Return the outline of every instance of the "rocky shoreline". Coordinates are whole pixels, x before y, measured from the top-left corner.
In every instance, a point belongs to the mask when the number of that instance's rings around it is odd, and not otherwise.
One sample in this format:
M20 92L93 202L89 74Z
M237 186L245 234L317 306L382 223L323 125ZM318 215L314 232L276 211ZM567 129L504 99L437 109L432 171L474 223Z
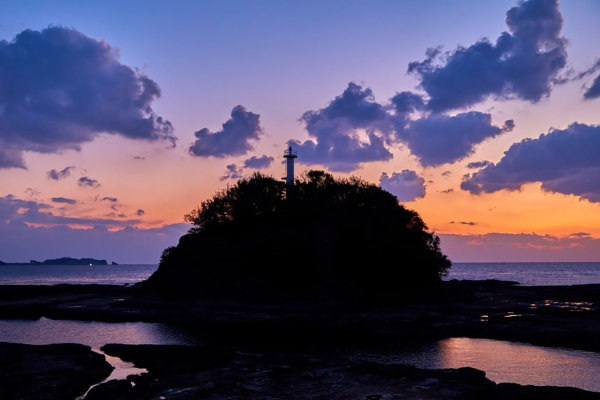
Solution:
M139 295L134 287L99 285L8 286L0 287L0 319L35 319L43 316L51 319L92 320L110 322L137 321L176 324L202 333L203 346L106 345L101 350L150 371L142 376L131 376L126 380L106 382L91 389L86 398L136 399L157 398L189 399L196 398L260 398L409 399L566 399L600 399L600 394L577 389L496 384L486 378L483 372L468 368L453 370L425 370L398 364L382 363L356 358L356 350L374 344L432 340L458 336L507 340L600 352L600 285L526 287L499 281L446 281L435 291L384 306L342 303L251 304L219 299L188 300L157 298ZM3 368L8 368L7 354L30 354L33 348L52 353L53 361L31 358L16 368L22 376L44 369L49 375L46 383L39 381L37 386L42 387L59 375L71 354L62 347L3 344L0 348ZM73 393L82 394L80 385L76 391L72 388L53 398L74 398ZM16 395L14 390L0 398L52 398ZM91 368L108 376L102 366ZM105 379L97 373L95 384Z

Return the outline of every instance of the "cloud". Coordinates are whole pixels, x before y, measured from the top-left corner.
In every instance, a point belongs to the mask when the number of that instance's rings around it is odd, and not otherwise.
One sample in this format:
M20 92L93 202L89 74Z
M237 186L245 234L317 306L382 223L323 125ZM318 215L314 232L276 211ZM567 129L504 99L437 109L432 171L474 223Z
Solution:
M98 188L101 184L95 179L90 178L86 176L82 177L78 180L78 185L82 187L87 187Z
M485 167L491 164L491 162L486 160L482 160L482 161L468 163L467 166L467 168L472 169L477 169Z
M76 167L74 166L69 166L67 167L66 167L60 171L53 169L47 172L47 175L48 179L55 180L60 180L70 176L70 172Z
M498 191L503 189L514 190L520 189L523 184L534 182L542 182L542 190L576 195L593 202L600 202L600 152L600 126L574 123L564 130L552 130L536 139L526 139L511 146L497 164L490 164L483 169L465 178L461 184L461 188L475 194Z
M270 156L264 155L260 157L253 156L250 158L245 160L243 164L244 167L248 168L259 169L263 169L267 168L271 165L274 160L274 158Z
M143 209L139 209L136 211L136 215L140 217L145 215L145 211Z
M450 224L459 224L464 225L473 226L477 225L477 223L470 221L450 221Z
M401 140L407 143L411 151L419 160L423 166L435 166L459 160L472 153L476 144L480 143L484 140L512 130L514 126L513 120L507 120L502 128L492 125L490 114L472 111L453 116L441 115L432 115L418 119L409 123L407 128L398 134Z
M358 168L361 162L383 161L391 159L392 155L384 145L384 137L392 133L392 126L385 107L376 102L370 89L364 89L359 85L351 82L341 95L337 97L324 108L305 112L300 119L305 125L308 134L313 138L302 143L294 140L290 141L298 151L299 161L306 164L319 164L327 166L330 170L347 172ZM359 134L359 130L364 131L364 135Z
M76 200L63 197L55 197L51 198L52 202L59 203L64 203L72 205L76 204L77 202Z
M104 197L99 200L103 201L107 201L112 202L114 203L118 201L118 198L114 197Z
M221 181L229 179L239 179L243 177L243 170L240 168L235 164L230 164L226 166L226 171L224 175L219 178Z
M535 103L550 94L553 81L566 64L566 40L560 36L563 20L556 0L530 0L521 2L506 13L506 22L509 32L503 32L494 43L484 39L468 47L459 47L452 52L442 53L441 49L428 49L425 61L409 63L408 71L417 75L420 80L420 87L430 96L426 107L435 112L439 112L467 107L480 102L491 96L502 99L511 98L518 98Z
M585 90L584 97L586 99L594 99L600 97L600 75L598 75L595 79L590 87Z
M588 261L597 263L600 252L600 239L589 236L564 236L542 235L534 233L519 233L515 234L503 233L490 233L479 235L440 234L442 251L454 262L583 262Z
M247 111L243 106L239 105L234 107L231 113L231 118L222 125L222 130L215 132L211 132L207 127L195 132L196 141L189 147L189 151L193 156L206 157L211 156L221 158L228 156L236 156L245 154L254 149L252 142L257 141L264 132L260 124L260 115Z
M157 83L139 71L120 63L118 50L110 46L106 41L93 39L76 30L62 27L50 27L41 31L26 30L17 35L12 41L0 41L0 150L0 168L23 167L22 151L30 151L44 153L53 153L68 149L79 150L82 143L89 142L102 133L117 134L128 138L153 141L165 140L174 145L175 139L171 123L156 114L152 108L152 103L161 96L160 89Z
M450 189L447 189L439 191L438 192L446 194L453 193L454 191L454 189L452 188L448 188Z
M134 226L140 220L118 220L91 218L76 218L56 216L49 211L50 206L32 201L21 200L9 195L0 198L0 254L5 262L9 261L13 262L69 256L78 258L87 257L114 260L120 263L158 263L162 250L177 243L179 237L189 229L191 225L183 224L166 225L160 228L142 229ZM88 229L75 228L86 226Z
M424 178L417 176L416 172L411 170L404 170L398 173L394 172L390 177L385 172L381 175L379 184L381 188L391 193L397 197L399 202L408 202L425 196L425 191Z

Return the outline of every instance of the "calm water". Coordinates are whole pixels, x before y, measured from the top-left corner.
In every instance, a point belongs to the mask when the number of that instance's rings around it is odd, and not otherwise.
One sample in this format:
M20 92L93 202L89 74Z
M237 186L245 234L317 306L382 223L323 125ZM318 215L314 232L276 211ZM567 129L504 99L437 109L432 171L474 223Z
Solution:
M494 279L516 281L524 285L566 285L596 283L600 283L600 263L455 263L451 269L447 279ZM129 285L146 279L157 269L157 265L79 266L69 266L59 265L55 266L25 265L0 265L0 285L51 285L64 283L73 284L106 284Z
M370 359L386 362L399 362L411 364L423 368L456 368L468 366L486 371L488 377L497 382L514 382L522 384L571 386L593 391L600 391L600 354L591 352L554 348L546 348L525 344L483 339L453 338L411 347L382 356L381 353L370 353L354 354L353 358ZM140 323L111 323L68 321L59 321L42 318L36 321L15 320L11 321L0 321L0 341L33 344L46 344L72 342L85 344L97 349L107 343L146 344L199 344L198 339L182 330L162 324ZM126 371L132 365L126 364L122 369Z
M600 263L563 262L557 263L539 262L541 263L455 263L450 270L448 277L445 279L467 279L472 280L493 279L515 281L523 285L568 285L600 283Z
M394 363L406 363L422 368L458 368L467 366L485 371L488 378L496 382L510 382L522 384L562 386L570 386L600 392L600 353L558 348L549 348L520 343L483 339L459 338L451 338L438 341L432 344L419 345L398 353L390 354L382 359L380 354L364 354L359 357Z
M0 265L0 285L43 285L68 284L101 284L130 285L145 280L157 269L157 265L130 265L97 265L93 266L69 265L9 265Z

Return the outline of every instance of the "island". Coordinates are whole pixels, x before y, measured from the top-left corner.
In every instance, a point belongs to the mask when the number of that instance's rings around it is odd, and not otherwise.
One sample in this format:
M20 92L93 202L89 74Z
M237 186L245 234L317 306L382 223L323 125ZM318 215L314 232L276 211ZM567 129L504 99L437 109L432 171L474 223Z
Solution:
M89 265L108 265L107 261L103 259L85 258L80 258L62 257L55 259L47 259L43 261L31 260L27 263L23 262L7 263L0 261L0 265ZM113 265L118 265L113 262L112 266Z

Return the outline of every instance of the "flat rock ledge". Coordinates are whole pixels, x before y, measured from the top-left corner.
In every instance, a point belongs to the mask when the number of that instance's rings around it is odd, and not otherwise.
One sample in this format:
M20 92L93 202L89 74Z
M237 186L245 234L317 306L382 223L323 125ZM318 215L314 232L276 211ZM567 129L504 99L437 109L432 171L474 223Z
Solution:
M78 344L32 345L9 343L0 343L0 399L6 400L19 399L33 400L38 399L73 399L84 394L90 386L100 382L110 375L113 368L105 359L103 355L93 352L90 347Z
M496 384L485 377L484 372L471 368L436 370L421 369L406 365L375 362L358 358L351 353L333 352L309 352L245 350L195 346L124 345L109 344L101 349L106 353L132 362L138 367L147 368L149 372L138 376L128 376L134 387L113 381L98 386L97 390L109 395L111 399L227 399L231 400L252 399L352 399L371 400L404 399L464 399L517 400L600 399L600 394L573 388L524 386L515 384Z

